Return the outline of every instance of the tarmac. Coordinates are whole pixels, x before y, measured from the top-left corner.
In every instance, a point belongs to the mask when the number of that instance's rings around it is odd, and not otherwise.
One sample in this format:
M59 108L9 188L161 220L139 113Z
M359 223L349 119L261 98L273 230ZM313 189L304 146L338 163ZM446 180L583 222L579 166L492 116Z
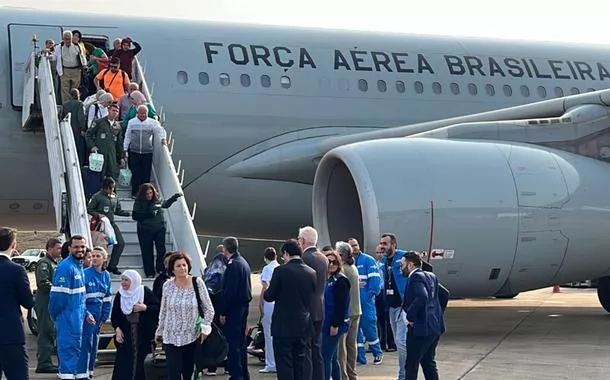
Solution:
M561 293L552 293L552 287L520 294L514 299L466 299L450 301L445 317L447 332L441 339L437 352L437 362L441 379L487 380L496 378L521 380L532 379L610 379L610 315L599 306L595 289L583 289L561 288ZM396 353L386 353L381 365L358 365L358 378L364 380L395 380L398 366ZM27 344L30 360L30 379L57 379L56 375L42 375L33 373L36 363L36 340L28 331ZM253 291L256 296L252 302L249 323L254 325L258 319L257 305L260 288L257 274L252 276ZM274 374L258 374L263 365L259 360L250 356L249 367L251 379L275 379ZM95 373L95 380L109 380L112 376L112 366L99 366ZM220 374L214 378L225 379L229 378Z

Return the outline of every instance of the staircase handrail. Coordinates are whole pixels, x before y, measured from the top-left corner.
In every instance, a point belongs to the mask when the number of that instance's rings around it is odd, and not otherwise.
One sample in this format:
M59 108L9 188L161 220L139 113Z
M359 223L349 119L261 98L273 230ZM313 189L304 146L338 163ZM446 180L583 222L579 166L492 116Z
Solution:
M55 209L57 231L64 232L64 222L67 217L67 201L68 197L66 181L66 167L63 152L63 145L59 129L58 113L50 65L47 57L44 57L40 60L38 69L39 81L39 91L41 102L41 108L43 116L46 144L48 152L51 186L53 197L53 205ZM31 59L32 63L35 58L35 53L33 53ZM29 75L35 75L35 71L30 71ZM23 110L24 113L30 110ZM29 79L25 79L26 83Z

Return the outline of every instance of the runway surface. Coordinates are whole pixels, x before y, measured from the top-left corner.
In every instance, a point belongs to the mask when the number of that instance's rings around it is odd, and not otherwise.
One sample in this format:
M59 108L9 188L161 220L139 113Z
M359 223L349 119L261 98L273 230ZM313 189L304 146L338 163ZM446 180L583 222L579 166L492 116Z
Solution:
M560 293L553 294L551 287L521 294L511 300L486 299L451 300L445 318L448 331L441 339L438 350L437 359L441 379L486 380L496 378L521 380L532 379L609 379L610 374L610 316L599 306L595 289L576 289L562 288ZM382 365L358 366L359 380L387 380L396 379L397 363L397 353L386 353ZM35 375L36 345L33 335L28 335L28 346L30 357L31 379L57 379L56 375ZM250 324L257 323L257 305L260 288L257 276L253 276L253 284L256 297L251 303ZM250 358L250 373L252 379L274 379L275 375L264 375L257 372L263 365L256 359ZM101 366L96 369L96 380L111 380L112 366ZM217 378L228 378L220 374Z

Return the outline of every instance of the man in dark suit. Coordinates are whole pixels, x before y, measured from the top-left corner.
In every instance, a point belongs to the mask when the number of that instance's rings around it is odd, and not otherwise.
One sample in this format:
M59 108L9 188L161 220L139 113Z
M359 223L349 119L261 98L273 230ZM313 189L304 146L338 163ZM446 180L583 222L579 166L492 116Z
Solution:
M10 380L29 380L28 369L28 357L25 345L25 334L21 307L28 309L34 307L34 301L26 271L22 266L14 263L10 260L10 254L16 247L16 230L5 227L0 227L0 306L0 337L0 378L2 373Z
M407 339L407 356L405 366L406 380L416 380L418 376L418 370L420 363L426 380L438 380L438 372L435 360L436 349L440 336L445 332L445 328L441 304L446 302L443 298L449 297L446 292L440 292L438 280L433 273L422 270L422 259L417 253L410 251L402 258L401 267L409 274L402 308L405 312L408 326Z
M303 252L302 260L316 272L316 289L315 296L312 300L310 312L313 322L313 334L309 346L309 353L305 358L304 371L306 380L316 380L324 378L324 372L321 348L322 334L322 325L324 317L324 293L328 276L328 260L317 248L318 233L313 227L307 226L299 229L298 242Z
M315 271L303 262L302 257L302 251L297 241L293 239L285 241L280 250L285 264L278 267L274 270L269 286L264 294L264 300L268 302L275 302L272 318L271 332L273 337L273 345L275 356L277 375L278 380L301 380L306 379L304 372L304 364L313 327L312 315L310 311L312 301L315 297L317 279Z
M227 366L231 380L250 380L247 362L247 345L245 333L250 302L252 298L251 282L250 278L251 274L250 266L238 251L238 240L234 237L226 237L223 241L224 253L228 261L223 277L221 294L227 295L220 300L216 312L219 316L219 320L224 329L229 348Z

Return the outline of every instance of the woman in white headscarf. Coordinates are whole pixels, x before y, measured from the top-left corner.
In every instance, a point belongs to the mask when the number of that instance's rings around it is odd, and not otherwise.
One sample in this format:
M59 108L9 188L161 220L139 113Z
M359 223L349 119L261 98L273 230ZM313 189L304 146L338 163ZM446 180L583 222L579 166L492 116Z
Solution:
M153 338L158 318L159 302L150 289L142 285L142 280L140 274L134 270L126 270L121 277L121 286L115 297L112 309L111 318L112 325L115 330L115 340L117 349L112 380L145 380L143 366L146 355L151 352Z

